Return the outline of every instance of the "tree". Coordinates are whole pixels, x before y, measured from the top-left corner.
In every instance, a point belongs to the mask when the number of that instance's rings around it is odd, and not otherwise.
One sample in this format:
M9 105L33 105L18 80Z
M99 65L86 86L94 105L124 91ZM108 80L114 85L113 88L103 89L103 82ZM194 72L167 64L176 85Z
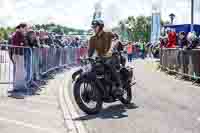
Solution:
M152 17L150 16L140 16L136 17L132 16L129 16L127 19L119 21L118 27L112 28L116 31L119 31L119 33L122 37L123 38L125 37L124 33L126 32L130 41L137 41L141 40L147 42L150 40L151 34L151 22ZM161 20L161 26L163 26L170 23L171 22Z
M86 31L84 30L71 28L59 25L55 25L54 23L49 23L51 24L45 24L39 25L41 24L37 24L34 26L34 30L39 30L43 28L43 29L48 31L50 32L54 32L60 34L68 34L70 32L77 32L78 34L82 34ZM3 39L7 40L9 36L9 34L10 34L15 31L15 28L9 27L6 28L0 27L0 39Z
M36 30L38 30L42 27L38 24L35 25Z
M161 27L164 27L162 26L166 25L171 23L169 21L165 21L161 20Z
M0 41L3 40L3 34L4 33L0 32Z
M57 27L53 29L52 32L54 32L58 34L61 34L62 32L61 28L59 27Z
M140 41L138 40L148 41L150 39L151 27L151 17L139 16L135 18L134 16L129 16L126 20L122 21L119 22L120 32L124 31L127 32L129 40L134 41Z
M120 21L119 24L120 34L122 37L123 40L125 37L125 33L124 35L125 31L125 25L123 21Z
M9 38L8 33L5 29L3 32L3 38L6 40L10 39Z

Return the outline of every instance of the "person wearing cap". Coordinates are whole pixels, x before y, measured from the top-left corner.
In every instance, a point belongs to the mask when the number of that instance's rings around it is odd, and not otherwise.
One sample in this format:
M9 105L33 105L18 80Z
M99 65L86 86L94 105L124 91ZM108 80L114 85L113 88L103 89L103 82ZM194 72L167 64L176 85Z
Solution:
M113 90L114 95L119 96L123 95L123 90L122 92L120 77L118 72L117 74L116 65L117 63L118 65L118 60L114 57L116 56L112 56L111 47L112 41L115 37L115 35L111 32L105 32L103 28L104 28L104 22L101 20L94 20L92 23L92 27L95 33L95 35L90 38L89 45L88 56L91 57L93 56L96 51L96 55L102 57L107 58L107 62L106 63L110 70L112 74L113 79L115 83L115 86Z
M110 54L108 54L109 51L111 47L112 39L115 37L113 33L111 32L106 32L103 30L104 26L104 22L100 20L96 20L92 22L92 28L94 29L95 35L90 38L89 45L89 56L92 56L95 51L98 57L99 56L110 56Z

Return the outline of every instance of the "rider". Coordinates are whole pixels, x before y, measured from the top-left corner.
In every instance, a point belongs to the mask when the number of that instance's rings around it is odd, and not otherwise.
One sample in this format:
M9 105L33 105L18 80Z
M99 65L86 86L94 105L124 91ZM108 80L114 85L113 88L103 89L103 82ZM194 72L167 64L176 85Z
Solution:
M92 23L92 28L94 29L95 35L90 38L89 45L88 56L91 57L96 51L97 56L104 57L107 59L106 64L110 69L112 74L113 80L115 80L115 84L114 95L117 96L121 96L123 94L121 84L119 73L117 71L115 67L113 67L113 66L116 61L116 60L112 58L111 59L112 55L110 48L111 50L112 39L115 39L116 35L111 32L106 32L103 30L104 26L104 22L101 20L94 20Z

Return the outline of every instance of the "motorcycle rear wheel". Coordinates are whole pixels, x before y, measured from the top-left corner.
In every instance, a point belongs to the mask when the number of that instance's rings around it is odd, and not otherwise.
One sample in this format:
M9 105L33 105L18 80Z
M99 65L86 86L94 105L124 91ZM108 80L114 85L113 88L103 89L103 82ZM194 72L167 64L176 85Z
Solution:
M102 101L102 96L98 88L97 89L95 85L92 81L84 80L86 79L82 79L78 81L77 81L74 86L74 97L76 102L81 110L85 112L85 113L90 115L99 113L102 108L103 100ZM85 82L88 86L89 84L93 90L94 89L93 91L95 91L95 99L96 103L95 107L93 107L91 108L86 105L86 101L85 103L83 96L82 98L81 87L81 85L84 84ZM90 98L91 94L85 94L89 96ZM85 92L83 93L88 93L86 92Z

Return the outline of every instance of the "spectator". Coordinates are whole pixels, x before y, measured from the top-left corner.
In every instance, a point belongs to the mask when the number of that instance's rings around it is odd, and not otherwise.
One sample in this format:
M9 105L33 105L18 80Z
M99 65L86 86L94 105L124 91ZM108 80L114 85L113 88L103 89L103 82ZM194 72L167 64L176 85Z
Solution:
M13 55L13 49L9 47L9 57L13 64L14 64ZM8 41L8 45L12 45L12 37L13 37L15 33L13 32L12 32L9 37ZM17 29L16 28L16 30L17 30Z
M34 57L32 58L33 63L32 65L35 64L36 61L34 60L38 60L38 56L37 59L35 54L38 53L38 49L33 49L35 48L39 48L40 46L39 39L37 37L35 32L31 29L30 28L26 35L26 46L30 48L26 48L24 52L25 52L24 58L25 62L25 68L27 73L26 77L26 81L30 81L31 79L31 56ZM31 51L32 51L32 55L31 55Z
M124 48L122 42L120 41L119 40L116 46L117 51L123 51Z
M179 35L179 42L178 40L179 46L180 48L184 48L188 47L188 42L186 38L186 33L184 32L180 32Z
M199 39L196 35L195 32L190 32L187 37L188 42L189 44L187 48L187 49L191 49L196 48L199 44Z
M176 32L170 32L169 30L168 35L168 39L167 48L175 48L176 46Z
M142 59L146 58L145 57L145 47L143 42L142 41L138 41L141 43L139 45Z
M16 27L16 31L13 36L12 39L12 45L16 47L14 48L13 53L14 69L14 80L15 84L14 85L14 90L12 91L17 91L19 89L23 86L24 88L24 83L25 75L24 75L25 73L23 65L24 60L23 55L23 49L18 47L20 46L24 46L25 44L25 34L27 26L26 24L21 24Z
M152 48L151 50L152 43L148 42L146 45L147 52L147 56L150 58L152 58L153 57L152 52Z
M79 38L75 37L77 38L73 39L72 44L71 42L71 47L78 47L79 45Z
M46 40L47 38L48 40L48 37L43 29L41 30L40 30L39 34L40 44L42 48L49 48L51 46L47 45Z
M132 57L133 51L133 47L131 42L129 42L127 46L127 52L128 58L128 62L132 62Z
M132 53L132 58L134 58L135 60L136 56L136 43L134 41L132 44L132 51L133 55Z
M51 35L47 35L45 41L46 45L47 43L48 45L53 47L54 46L53 37Z
M164 42L164 38L162 37L161 36L159 40L160 42L160 48L162 48L166 47L166 43Z
M113 47L114 50L119 51L117 52L123 51L123 45L119 39L119 37L116 33L115 36L114 34L115 38L112 43Z
M16 27L16 31L12 37L12 42L14 46L24 46L25 42L25 37L26 29L27 25L25 24L20 24L20 25Z
M40 38L40 34L41 33L37 32L35 34L36 38L35 36L38 46L39 47L41 47Z

